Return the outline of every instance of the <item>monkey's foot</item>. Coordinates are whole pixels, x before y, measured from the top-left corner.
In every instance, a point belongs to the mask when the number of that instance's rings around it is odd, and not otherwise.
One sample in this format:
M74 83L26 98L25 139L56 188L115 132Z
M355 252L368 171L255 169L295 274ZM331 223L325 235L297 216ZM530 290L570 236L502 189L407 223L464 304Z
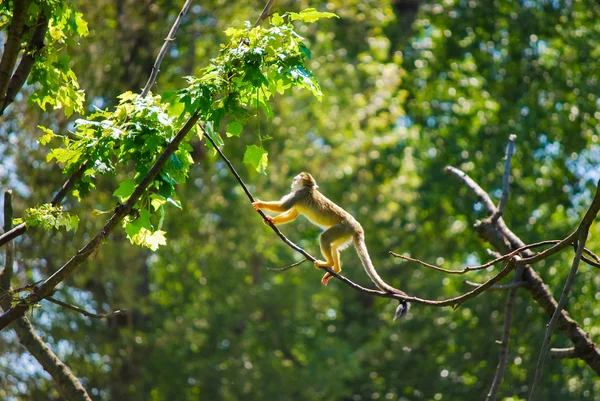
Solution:
M318 269L322 268L323 267L331 267L334 265L327 263L329 262L318 260L317 259L314 263L314 266Z
M326 273L323 277L321 281L321 283L325 286L327 286L330 279L334 277L330 273Z
M273 222L273 218L269 216L268 217L267 215L263 221L264 224L267 225L274 224Z
M252 205L254 209L254 210L259 211L257 210L261 209L261 203L260 201L256 201L252 203Z

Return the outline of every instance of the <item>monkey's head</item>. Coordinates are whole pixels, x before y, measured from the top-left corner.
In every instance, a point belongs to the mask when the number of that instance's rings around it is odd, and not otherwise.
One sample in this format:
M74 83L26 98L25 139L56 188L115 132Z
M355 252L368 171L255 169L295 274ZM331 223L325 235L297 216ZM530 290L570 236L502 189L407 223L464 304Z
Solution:
M291 187L293 191L296 191L305 188L305 187L318 188L318 186L315 180L312 175L306 172L303 172L294 177Z

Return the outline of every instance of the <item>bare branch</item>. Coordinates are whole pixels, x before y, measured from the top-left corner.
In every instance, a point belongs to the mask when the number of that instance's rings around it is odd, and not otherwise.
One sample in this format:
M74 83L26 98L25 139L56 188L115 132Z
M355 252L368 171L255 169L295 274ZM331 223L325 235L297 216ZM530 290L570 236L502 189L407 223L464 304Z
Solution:
M571 318L563 309L556 326L571 340L578 351L581 359L585 361L596 373L600 375L600 350L576 321ZM480 235L493 244L499 250L504 253L523 247L525 243L507 227L502 218L499 218L495 225L483 224L477 226ZM548 315L553 315L556 309L557 303L552 294L539 275L529 267L524 268L522 280L528 283L526 287L535 301L545 310ZM485 191L473 180L460 170L449 166L444 170L459 179L473 191L482 203L488 214L492 215L495 210L495 206ZM523 256L528 257L535 255L529 250L523 250Z
M89 396L77 378L73 375L69 369L50 349L35 331L26 317L21 317L14 326L15 331L20 342L53 378L60 392L65 399L77 401L91 401ZM6 248L5 267L0 273L0 288L3 293L0 297L0 305L4 311L11 307L12 297L13 293L27 290L36 286L28 286L12 291L10 287L14 264L13 256L14 250L14 243L9 243ZM6 191L4 195L4 229L9 230L12 225L12 206L11 191Z
M507 145L506 151L504 171L503 176L503 192L496 211L491 217L492 224L494 223L503 215L507 202L509 194L510 186L510 173L511 161L513 154L514 156L515 148L516 135L512 134L509 137L509 141Z
M486 401L495 401L500 385L503 381L509 349L510 337L510 328L512 327L513 315L516 293L516 286L512 286L509 290L505 304L504 312L505 318L502 340L500 344L500 349L498 362L492 383L489 391L486 397ZM516 271L512 284L519 283L519 275Z
M584 251L586 241L588 237L589 230L600 209L600 188L597 188L596 194L589 209L583 218L578 228L577 233L578 244L576 254L570 271L565 282L558 304L552 317L548 325L538 360L535 375L530 394L529 401L533 401L536 399L539 386L541 382L542 374L545 362L547 358L550 347L550 340L561 312L565 305L582 256Z
M493 380L485 401L495 401L499 389L504 377L509 350L510 336L510 330L512 326L514 306L515 302L517 285L522 284L521 277L525 265L521 265L516 270L511 284L508 288L508 292L504 310L505 317L504 326L498 361ZM495 225L504 212L508 200L510 185L510 173L511 159L514 153L516 135L509 135L509 142L506 149L505 163L503 177L503 192L497 209L490 218L491 225ZM524 251L521 248L519 252Z
M290 265L280 268L267 268L267 270L280 272L283 271L284 271L299 265L307 261L308 259L305 258L301 260Z
M98 314L87 311L80 307L75 305L69 304L51 297L46 297L45 300L55 304L66 308L74 311L88 317L101 319L123 314L127 312L127 310L121 309L113 311L114 312Z
M254 27L256 27L265 19L269 16L269 13L271 8L275 2L275 0L268 0L268 1L254 25Z
M493 260L482 265L474 266L467 266L460 270L451 270L447 269L427 263L426 262L389 251L392 256L405 260L417 263L423 266L431 269L449 274L455 274L460 275L472 271L482 270L492 266L499 262L507 259L524 251L525 250L551 244L557 244L561 242L560 240L547 240L521 247L505 255L500 256Z
M80 401L92 401L81 383L68 367L53 352L36 332L29 321L26 317L22 317L17 320L15 325L13 326L21 344L31 353L42 366L52 377L57 386L60 393L65 400Z
M550 351L550 357L554 359L563 359L578 358L580 357L575 347L571 347L569 348L551 348Z
M192 0L187 0L185 3L173 25L159 52L155 62L152 69L150 77L142 91L140 96L143 98L148 94L151 88L154 84L157 78L160 66L164 57L166 54L171 42L175 40L175 34L180 25L183 18L191 5Z
M13 73L14 68L20 49L25 27L29 5L31 0L14 1L13 15L9 25L3 52L0 62L0 104L3 104L5 98L8 85Z
M13 271L14 248L13 244L9 244L6 249L5 258L5 264L3 268L0 272L0 290L7 293L10 293L11 282ZM8 190L4 192L4 204L3 208L4 214L3 213L4 221L4 231L11 231L13 215L12 200L12 190ZM0 296L1 300L3 296Z
M7 106L12 103L28 77L37 55L44 46L44 41L48 26L48 20L43 11L42 10L37 20L34 31L18 66L9 82L5 97L0 103L0 115L2 115Z
M510 282L512 283L501 285L495 285L490 287L489 290L494 290L503 291L515 288L523 287L527 285L527 283L523 281L519 281L515 282ZM467 280L462 281L467 285L471 286L472 287L477 287L481 285L480 283L477 283Z

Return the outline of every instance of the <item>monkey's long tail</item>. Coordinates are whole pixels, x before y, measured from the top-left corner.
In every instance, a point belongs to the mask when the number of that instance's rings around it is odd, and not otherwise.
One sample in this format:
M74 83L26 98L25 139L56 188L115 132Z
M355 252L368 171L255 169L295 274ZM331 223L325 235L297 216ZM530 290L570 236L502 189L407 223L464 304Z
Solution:
M370 258L364 239L364 233L361 232L354 234L353 239L357 253L367 274L376 286L383 291L390 292L405 296L408 295L403 292L387 284L378 274ZM411 305L407 301L403 300L400 303L395 312L394 320L400 317L404 317L407 313Z

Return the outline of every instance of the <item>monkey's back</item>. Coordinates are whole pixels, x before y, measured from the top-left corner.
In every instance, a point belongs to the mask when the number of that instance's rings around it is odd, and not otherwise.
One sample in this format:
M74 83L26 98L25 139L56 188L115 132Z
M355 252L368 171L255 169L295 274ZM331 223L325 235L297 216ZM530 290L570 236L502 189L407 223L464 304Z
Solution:
M337 224L343 224L348 227L349 231L354 232L362 232L362 228L358 222L350 214L330 200L317 190L313 189L300 199L296 205L298 212L304 215L314 224L319 226L324 229Z

